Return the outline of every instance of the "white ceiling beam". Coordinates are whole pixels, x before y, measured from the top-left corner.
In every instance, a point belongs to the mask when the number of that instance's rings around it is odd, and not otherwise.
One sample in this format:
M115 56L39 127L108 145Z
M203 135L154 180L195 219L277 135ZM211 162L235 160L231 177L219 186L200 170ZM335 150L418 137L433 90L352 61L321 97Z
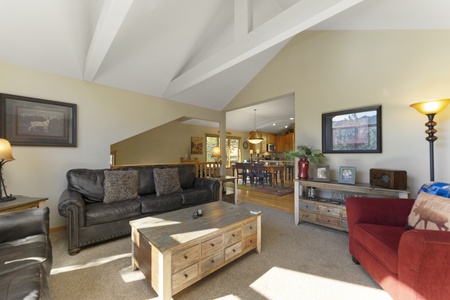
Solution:
M106 0L104 3L90 46L86 58L83 78L87 81L92 81L97 73L107 53L119 30L134 0Z
M241 39L187 71L171 81L163 96L169 98L249 58L325 20L365 0L302 0L297 3L262 25L248 34L245 39Z
M234 0L234 36L235 40L245 36L251 31L253 30L253 0Z

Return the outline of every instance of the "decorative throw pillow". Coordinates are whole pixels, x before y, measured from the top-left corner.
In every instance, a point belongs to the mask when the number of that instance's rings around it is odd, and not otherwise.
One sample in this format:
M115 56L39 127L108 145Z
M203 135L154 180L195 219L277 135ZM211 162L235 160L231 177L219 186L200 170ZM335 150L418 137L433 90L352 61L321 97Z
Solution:
M438 182L430 182L432 183L427 183L423 185L420 189L418 193L419 194L422 192L426 192L426 193L440 196L450 198L450 186L448 183Z
M408 228L434 230L449 231L450 225L449 221L450 219L450 199L443 197L423 192L421 192L416 199L408 218Z
M105 177L104 184L104 196L103 203L110 203L120 201L131 200L139 197L138 193L139 183L139 174L137 170L122 171L118 170L105 170L104 173Z
M160 196L182 191L180 184L179 176L178 172L178 168L163 168L165 169L154 168L153 172L155 184L156 196Z

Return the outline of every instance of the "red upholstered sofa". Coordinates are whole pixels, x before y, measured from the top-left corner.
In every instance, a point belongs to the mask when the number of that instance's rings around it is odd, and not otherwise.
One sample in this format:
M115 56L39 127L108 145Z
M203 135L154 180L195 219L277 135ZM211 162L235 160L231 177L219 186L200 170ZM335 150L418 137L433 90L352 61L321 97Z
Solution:
M347 199L346 204L349 234L349 251L355 263L359 263L376 282L396 300L413 299L441 300L450 299L450 232L446 231L422 230L410 230L406 228L408 217L415 199L379 198L352 197Z

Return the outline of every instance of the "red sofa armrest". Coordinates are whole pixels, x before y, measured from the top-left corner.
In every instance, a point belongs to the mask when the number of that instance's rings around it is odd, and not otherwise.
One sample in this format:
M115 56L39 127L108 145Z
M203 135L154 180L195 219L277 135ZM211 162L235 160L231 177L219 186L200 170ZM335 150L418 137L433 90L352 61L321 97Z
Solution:
M401 294L403 299L450 299L450 286L447 281L450 277L450 232L444 231L422 230L410 230L403 234L400 241L398 253L398 272L399 278L402 288Z
M408 216L414 203L414 199L388 198L353 197L349 197L346 201L346 207L349 230L354 224L363 223L391 226L406 226L407 222Z

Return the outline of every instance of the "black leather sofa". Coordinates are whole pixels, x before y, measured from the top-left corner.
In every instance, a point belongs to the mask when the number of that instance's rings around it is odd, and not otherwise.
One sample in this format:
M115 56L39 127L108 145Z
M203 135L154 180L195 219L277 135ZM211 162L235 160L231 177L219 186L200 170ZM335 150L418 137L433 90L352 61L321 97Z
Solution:
M52 248L49 236L49 208L36 208L20 211L0 213L0 299L50 299L49 277L52 265Z
M196 176L196 166L191 164L177 165L132 166L119 168L111 171L138 171L138 198L130 200L107 203L103 202L105 195L105 169L98 170L86 169L74 169L67 172L68 187L62 194L59 200L58 210L60 215L67 218L67 231L68 249L70 256L79 253L82 247L129 234L131 233L129 221L144 217L158 214L204 203L219 200L220 182L206 178L200 178ZM177 168L179 180L182 191L157 196L154 175L154 168L162 169Z

